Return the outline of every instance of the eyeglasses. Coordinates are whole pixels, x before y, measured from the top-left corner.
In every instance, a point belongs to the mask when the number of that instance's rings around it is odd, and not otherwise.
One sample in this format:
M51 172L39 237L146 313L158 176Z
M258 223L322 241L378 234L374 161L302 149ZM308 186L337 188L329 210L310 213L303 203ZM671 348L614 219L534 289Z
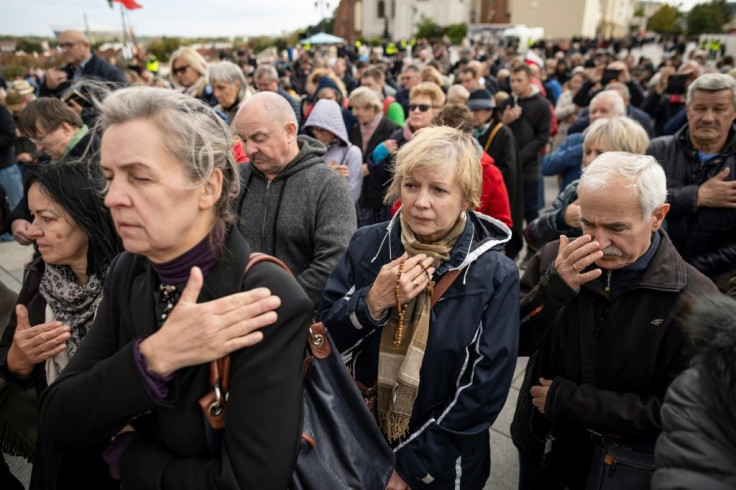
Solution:
M80 43L79 41L77 42L67 42L61 43L59 44L60 48L65 49L70 49L75 46L75 45Z
M37 145L42 143L45 138L49 136L55 129L47 132L43 135L42 136L34 137L29 138L33 143Z
M418 109L421 112L425 112L432 108L436 108L437 107L431 105L425 104L409 104L408 106L409 112L411 112Z
M173 68L172 71L174 75L180 75L185 73L185 72L189 67L189 65L185 65L175 68Z

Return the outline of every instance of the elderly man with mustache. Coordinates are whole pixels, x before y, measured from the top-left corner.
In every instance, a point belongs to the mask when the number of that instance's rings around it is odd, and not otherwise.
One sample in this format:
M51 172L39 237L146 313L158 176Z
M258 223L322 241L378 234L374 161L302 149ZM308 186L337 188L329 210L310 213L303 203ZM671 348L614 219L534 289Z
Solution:
M519 355L531 356L511 428L512 438L520 453L520 489L556 488L603 488L648 489L653 465L653 446L661 427L660 410L667 385L687 366L692 353L679 316L690 298L718 293L712 282L682 259L661 226L669 210L665 173L653 157L622 152L605 152L586 167L578 186L582 236L571 242L565 235L545 246L530 261L521 282L521 323Z
M668 232L675 246L684 259L713 280L724 293L727 288L727 282L736 270L736 146L733 120L736 115L736 81L731 76L722 74L706 74L696 79L688 89L686 105L688 124L674 135L653 139L647 152L661 163L666 173L670 210L667 221Z

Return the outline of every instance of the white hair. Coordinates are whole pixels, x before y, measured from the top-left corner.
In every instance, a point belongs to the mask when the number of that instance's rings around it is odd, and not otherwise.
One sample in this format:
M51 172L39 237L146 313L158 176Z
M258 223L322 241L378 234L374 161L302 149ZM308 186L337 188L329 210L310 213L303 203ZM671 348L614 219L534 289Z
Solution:
M609 188L612 180L622 176L632 182L627 188L634 191L640 201L645 221L649 220L656 209L665 203L667 195L666 177L663 169L653 157L625 152L607 152L600 155L584 169L578 187L578 192L584 190L594 195L599 194Z
M590 102L590 107L592 111L592 105L597 102L604 99L610 99L613 104L612 111L614 116L622 116L626 114L626 109L624 100L619 92L613 89L609 90L604 90L595 95Z
M736 104L736 81L732 76L719 73L709 73L699 77L689 86L686 101L687 105L691 104L695 92L698 90L709 92L716 92L724 90L731 90L733 94L734 107Z

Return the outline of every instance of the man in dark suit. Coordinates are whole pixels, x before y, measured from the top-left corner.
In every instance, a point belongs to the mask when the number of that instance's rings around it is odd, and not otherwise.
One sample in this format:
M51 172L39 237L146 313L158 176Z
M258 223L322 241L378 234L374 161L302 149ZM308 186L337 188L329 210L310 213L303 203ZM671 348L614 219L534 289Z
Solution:
M61 33L59 41L63 57L67 64L60 70L50 69L40 91L40 96L60 96L68 89L70 85L84 78L92 78L121 85L125 85L125 79L122 73L118 68L111 65L91 52L90 43L84 33L74 30L68 30Z

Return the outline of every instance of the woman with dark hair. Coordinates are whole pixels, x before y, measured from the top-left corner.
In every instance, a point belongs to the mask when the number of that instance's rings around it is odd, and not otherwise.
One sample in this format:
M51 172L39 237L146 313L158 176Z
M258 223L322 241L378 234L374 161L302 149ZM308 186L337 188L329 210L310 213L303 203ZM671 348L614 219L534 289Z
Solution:
M101 193L104 181L98 168L80 162L42 165L30 174L25 187L33 219L28 232L38 252L28 267L15 309L0 341L0 375L9 383L23 389L34 387L39 395L56 379L76 352L80 344L90 329L98 307L102 299L102 286L111 261L122 248L109 213L103 204ZM2 439L12 440L17 437L7 424ZM35 420L36 414L26 414L25 420Z
M34 385L39 393L58 376L75 352L91 325L96 309L102 298L102 285L112 259L122 248L108 210L103 206L101 192L103 179L100 170L82 163L40 165L30 176L25 187L33 219L29 232L39 253L29 265L13 316L0 342L0 374L11 382L26 388Z

